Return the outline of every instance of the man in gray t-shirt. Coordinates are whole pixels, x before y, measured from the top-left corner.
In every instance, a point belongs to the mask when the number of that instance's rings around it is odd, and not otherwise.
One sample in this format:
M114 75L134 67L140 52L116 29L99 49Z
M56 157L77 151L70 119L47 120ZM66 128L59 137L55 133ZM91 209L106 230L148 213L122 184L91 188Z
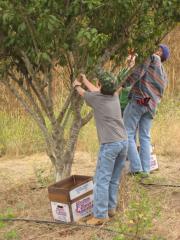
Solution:
M117 95L105 95L99 92L87 92L87 90L84 94L84 98L87 104L93 108L94 110L94 115L96 123L97 131L100 144L110 143L115 142L122 140L127 140L127 136L125 130L125 129L122 118L121 117L121 113L119 99Z
M127 153L127 137L121 114L119 99L119 94L117 89L116 91L116 83L113 76L109 73L105 73L99 80L99 87L96 87L88 81L85 75L81 74L81 81L75 80L74 87L77 91L85 100L87 104L93 108L97 131L100 144L100 149L96 169L96 173L94 179L94 193L93 216L87 223L94 225L102 224L107 221L111 217L115 215L115 213L117 202L117 195L121 172L123 168ZM85 91L81 86L82 82L87 87L89 91Z

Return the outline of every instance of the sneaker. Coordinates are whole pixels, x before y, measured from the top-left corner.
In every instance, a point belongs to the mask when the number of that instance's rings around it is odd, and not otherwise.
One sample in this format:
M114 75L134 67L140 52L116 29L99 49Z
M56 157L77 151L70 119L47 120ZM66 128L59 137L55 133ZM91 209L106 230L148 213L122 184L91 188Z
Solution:
M115 209L112 209L108 210L108 216L111 218L115 216L116 214L116 210Z
M147 178L151 175L148 173L142 172L140 176L142 177L140 178Z
M150 174L145 172L129 172L128 175L132 176L136 176L140 178L148 178Z
M136 176L141 175L142 172L129 172L128 175L131 176Z
M109 220L109 218L100 218L92 217L91 219L87 220L86 224L91 225L96 225L94 226L98 225L101 225L108 222Z

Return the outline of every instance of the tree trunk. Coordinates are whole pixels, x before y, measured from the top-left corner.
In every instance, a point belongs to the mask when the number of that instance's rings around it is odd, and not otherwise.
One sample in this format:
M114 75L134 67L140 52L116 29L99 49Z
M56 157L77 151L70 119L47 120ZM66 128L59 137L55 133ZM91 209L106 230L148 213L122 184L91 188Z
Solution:
M74 121L70 130L70 133L69 138L67 143L66 141L66 147L62 155L61 156L64 158L58 159L57 163L56 174L56 181L60 181L59 180L64 178L70 176L71 172L72 165L74 157L75 150L78 138L79 133L82 126L82 120L80 116L78 117L76 117Z
M64 130L60 125L56 123L53 127L52 135L51 140L51 146L53 146L50 150L47 145L47 153L55 169L55 177L56 181L59 181L69 176L70 176L76 146L80 130L83 125L83 122L80 114L79 114L81 106L81 102L77 101L78 106L75 106L74 113L74 119L72 123L69 132L68 140L64 138ZM47 139L46 142L47 143Z
M47 153L54 167L55 175L55 180L58 181L59 181L71 175L71 169L74 156L74 152L73 145L70 149L66 149L66 145L65 147L62 141L60 142L54 139L54 145L57 146L58 144L58 148L55 149L54 154L54 156L50 151L48 152L47 150ZM71 140L70 138L67 143L68 144ZM64 147L65 149L62 148ZM77 140L76 141L77 143Z

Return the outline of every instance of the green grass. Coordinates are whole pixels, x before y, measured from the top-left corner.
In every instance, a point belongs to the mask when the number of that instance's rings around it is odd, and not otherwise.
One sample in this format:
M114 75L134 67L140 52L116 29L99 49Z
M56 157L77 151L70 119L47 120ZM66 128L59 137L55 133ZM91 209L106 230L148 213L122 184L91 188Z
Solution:
M7 234L6 232L4 236L6 240L18 240L19 238L17 233L16 230L10 230L12 231L8 231Z

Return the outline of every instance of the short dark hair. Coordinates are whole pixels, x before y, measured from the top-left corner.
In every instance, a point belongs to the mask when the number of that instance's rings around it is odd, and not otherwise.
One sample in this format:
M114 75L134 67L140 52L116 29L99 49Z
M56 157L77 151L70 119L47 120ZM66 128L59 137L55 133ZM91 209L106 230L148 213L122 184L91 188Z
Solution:
M165 62L166 60L166 58L165 60L163 56L160 56L161 62Z
M113 96L116 90L114 89L111 90L103 89L103 85L100 90L100 92L104 95L109 95Z

